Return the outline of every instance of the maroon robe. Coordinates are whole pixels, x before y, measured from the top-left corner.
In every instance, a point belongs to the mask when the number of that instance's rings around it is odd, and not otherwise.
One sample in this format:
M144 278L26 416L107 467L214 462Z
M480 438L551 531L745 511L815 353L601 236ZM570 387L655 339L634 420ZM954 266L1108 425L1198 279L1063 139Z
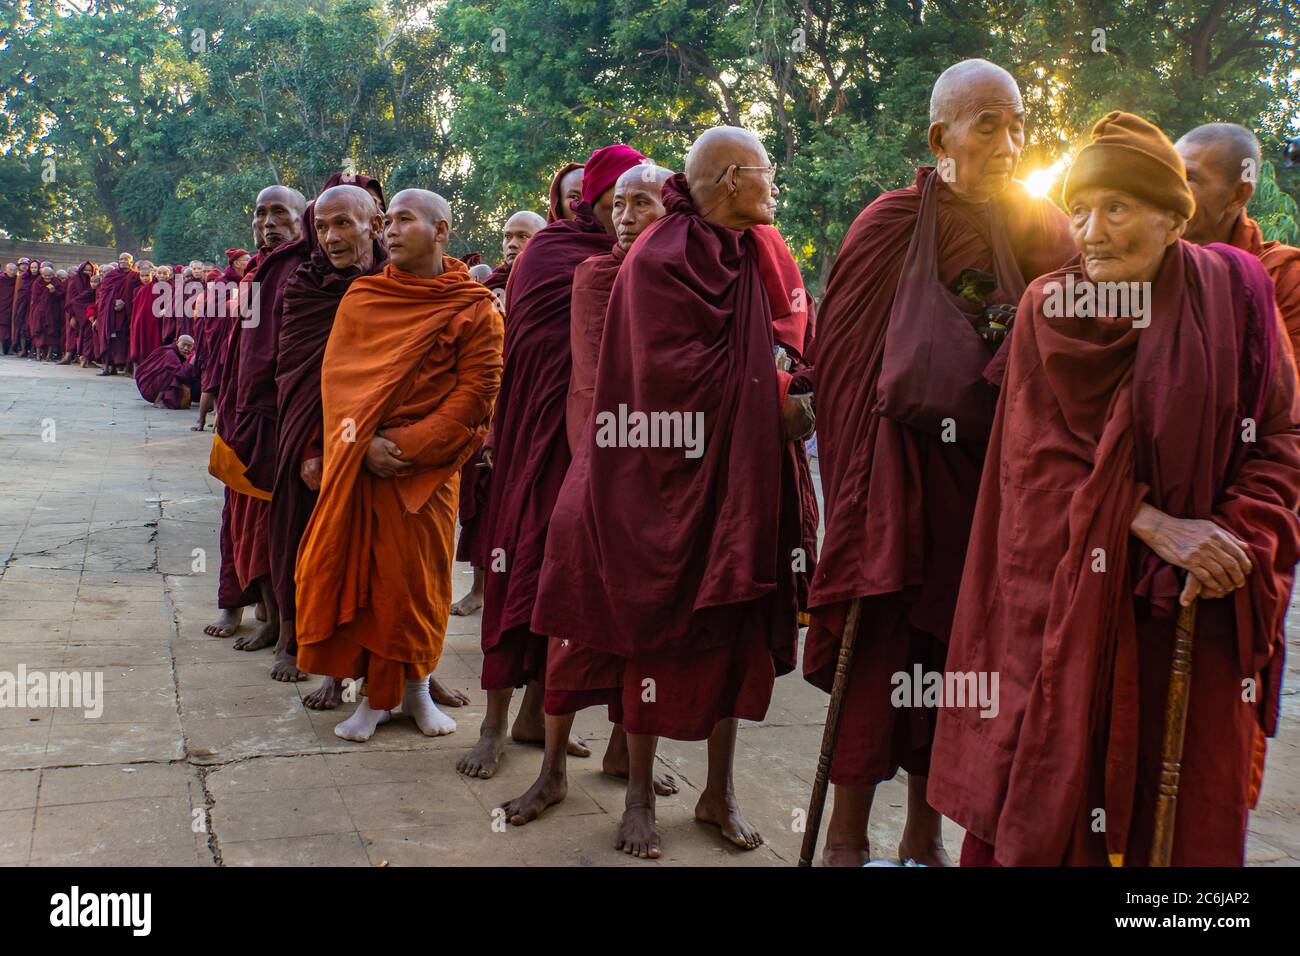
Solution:
M31 293L28 299L26 316L24 320L25 336L31 343L34 348L42 348L47 344L42 321L49 292L45 278L39 274L31 278Z
M31 292L34 284L31 274L24 270L16 277L15 292L11 322L11 340L16 349L21 347L23 343L29 341L30 337L27 328L27 313Z
M1218 600L1199 600L1172 856L1173 865L1225 866L1243 863L1255 733L1276 731L1285 643L1283 626L1300 546L1300 416L1294 373L1268 275L1255 257L1219 243L1201 248L1179 240L1167 250L1154 284L1149 326L1135 329L1131 318L1045 318L1046 283L1086 278L1078 264L1044 277L1028 288L1019 310L952 631L950 669L1000 675L997 713L947 706L940 714L927 800L964 826L982 861L1008 865L1147 865L1151 845L1180 575L1131 534L1131 519L1142 501L1174 517L1212 520L1245 542L1253 567L1245 586ZM1104 833L1094 824L1104 810Z
M565 401L570 377L570 306L574 271L585 258L608 251L614 241L586 206L577 220L557 220L535 233L515 261L507 290L503 378L487 445L493 452L493 466L480 546L486 563L485 595L481 633L484 656L482 687L487 690L517 687L545 674L546 638L529 629L545 545L547 524L570 459L565 433ZM494 555L503 556L505 569L494 568Z
M88 344L90 324L87 312L94 304L96 290L90 286L90 276L85 271L89 266L92 274L95 270L94 264L88 260L81 264L73 275L69 276L64 293L64 320L65 330L64 349L66 353L76 355L88 355L83 346Z
M134 379L143 399L152 403L161 399L163 407L171 409L185 409L198 394L198 377L192 354L188 359L182 357L174 344L165 344L158 347L136 367Z
M319 494L306 486L300 476L301 463L311 458L323 457L323 411L321 389L321 367L338 305L355 278L380 272L388 259L385 250L377 241L373 243L374 264L367 270L336 271L327 255L316 245L314 227L307 234L312 256L289 279L284 290L276 374L278 415L277 463L270 511L271 574L281 618L294 620L296 610L294 573L299 547Z
M627 254L611 293L601 345L592 415L553 511L532 625L534 630L626 659L619 706L609 715L633 733L702 740L723 718L763 719L776 676L795 667L797 649L797 588L790 554L804 538L791 444L782 440L771 309L759 272L758 244L749 233L708 223L692 207L684 176L677 174L662 186L667 215L643 232ZM599 416L617 416L620 405L632 412L703 415L703 454L690 458L683 447L610 447ZM653 680L653 702L643 701L647 679Z
M104 325L104 345L103 362L122 367L129 362L131 319L136 292L141 286L139 275L134 269L124 270L119 267L100 288L110 287L112 293L107 297L106 312L97 312L99 316L98 323ZM115 301L123 301L122 308L115 307Z
M845 237L820 307L816 379L818 447L825 508L825 534L809 600L811 619L802 668L808 681L828 692L833 680L847 604L852 598L865 598L830 779L837 785L870 786L893 776L899 767L918 775L927 773L935 716L933 708L892 706L892 674L941 670L980 478L985 445L979 441L948 442L878 414L875 409L885 332L920 207L920 187L931 169L921 168L913 185L881 195L858 216ZM994 273L993 216L999 213L1025 280L1057 267L1075 255L1064 216L1045 200L1033 201L1014 183L995 206L965 203L939 183L936 234L939 281L948 287L966 267Z
M0 272L0 350L8 351L12 341L12 320L17 279L17 275L11 276Z
M241 280L233 266L229 266L214 283L208 283L205 291L203 316L199 323L196 345L201 373L201 391L218 394L223 375L231 328L238 319L237 310L220 303L229 301L231 290L237 290ZM253 260L249 260L249 269L253 268Z
M163 342L163 318L155 312L163 307L158 305L158 296L170 293L170 286L155 278L147 282L139 282L132 301L129 337L129 360L134 363L140 362L152 355Z

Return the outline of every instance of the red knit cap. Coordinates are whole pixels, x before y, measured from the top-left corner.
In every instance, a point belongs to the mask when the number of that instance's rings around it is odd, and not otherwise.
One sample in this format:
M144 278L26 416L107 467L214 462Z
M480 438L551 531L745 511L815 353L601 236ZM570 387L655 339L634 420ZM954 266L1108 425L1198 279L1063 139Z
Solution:
M630 147L622 144L614 144L595 150L585 164L582 190L582 201L593 206L605 192L614 186L618 178L627 170L647 161L647 157Z

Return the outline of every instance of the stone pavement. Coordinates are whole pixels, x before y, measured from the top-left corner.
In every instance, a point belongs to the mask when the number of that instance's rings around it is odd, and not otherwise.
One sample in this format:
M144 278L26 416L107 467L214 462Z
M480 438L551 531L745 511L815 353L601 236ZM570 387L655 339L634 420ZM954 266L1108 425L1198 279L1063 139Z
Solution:
M459 755L474 742L483 712L477 618L453 619L438 677L470 696L471 706L451 711L461 729L446 738L425 738L400 715L364 745L341 742L331 729L353 706L324 714L307 711L299 701L318 683L280 684L269 679L270 650L245 654L200 629L214 617L221 487L206 471L209 437L189 431L194 414L156 409L140 400L131 380L0 356L0 671L83 670L104 673L104 714L89 720L80 710L0 708L0 864L237 865L794 865L801 837L792 823L807 804L827 698L793 674L780 679L767 721L741 727L735 783L745 812L769 842L750 854L731 848L691 817L705 775L704 744L661 741L660 760L682 782L682 793L658 802L663 860L635 861L610 848L622 806L622 786L598 772L608 729L603 710L587 710L576 721L595 755L571 762L569 799L527 827L494 830L491 809L529 786L540 764L540 749L513 745L493 780L467 780L453 770ZM1251 823L1250 862L1275 865L1300 864L1300 759L1297 736L1300 649L1293 637L1282 733L1271 743L1264 795ZM893 854L902 824L906 785L901 777L880 787L871 835L879 855ZM962 831L947 823L946 844L955 857ZM458 565L455 593L467 590L471 574ZM195 574L196 548L207 568Z

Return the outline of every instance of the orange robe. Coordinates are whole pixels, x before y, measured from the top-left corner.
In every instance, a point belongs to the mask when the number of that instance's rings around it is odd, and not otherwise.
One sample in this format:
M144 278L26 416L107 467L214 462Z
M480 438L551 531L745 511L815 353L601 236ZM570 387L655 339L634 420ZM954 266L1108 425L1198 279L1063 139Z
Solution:
M343 678L366 674L371 707L390 710L401 701L404 681L422 678L435 668L442 650L451 599L451 578L460 468L485 438L502 371L503 326L490 291L470 278L463 262L447 257L442 275L426 280L387 265L381 273L356 279L340 303L322 366L324 466L320 496L300 546L296 569L298 664L305 671ZM393 478L378 478L363 466L368 447L377 434L392 440L414 467Z
M1257 223L1242 212L1234 228L1228 244L1249 252L1259 258L1273 281L1278 308L1286 329L1294 355L1300 355L1300 249L1275 241L1265 242Z

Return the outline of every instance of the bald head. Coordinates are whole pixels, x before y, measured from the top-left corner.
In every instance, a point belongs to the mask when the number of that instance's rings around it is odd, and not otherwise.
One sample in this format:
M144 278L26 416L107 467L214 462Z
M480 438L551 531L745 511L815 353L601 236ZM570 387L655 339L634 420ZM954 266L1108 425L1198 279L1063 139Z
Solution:
M315 232L318 244L329 259L333 268L342 271L354 268L368 270L374 262L374 243L380 236L383 226L383 217L377 202L369 191L355 185L340 185L324 190L313 205L313 221L310 225Z
M971 201L983 202L993 199L1010 184L1024 144L1025 116L1023 102L1017 83L1005 69L986 60L973 59L959 62L945 70L936 81L932 90L928 138L941 177L956 194Z
M675 173L671 170L647 163L628 169L617 180L614 187L612 215L616 238L621 249L626 251L648 226L666 214L662 199L662 185Z
M1240 125L1228 123L1213 123L1200 126L1188 132L1174 145L1185 163L1188 182L1195 200L1195 210L1183 237L1195 243L1228 242L1253 193L1261 161L1261 153L1258 141L1253 132Z
M195 345L194 339L191 336L183 334L176 339L175 346L177 351L183 356L187 357L193 352Z
M302 238L302 221L306 206L306 201L302 194L295 189L281 185L274 185L261 190L256 199L253 223L254 240L258 248L275 248L285 243Z
M778 192L765 147L755 134L740 127L720 126L705 131L689 149L685 163L685 174L693 205L704 219L730 228L745 229L758 224L770 224L773 220Z
M485 285L486 280L494 271L492 266L482 263L478 263L468 269L471 278L480 283Z
M507 221L502 231L502 249L504 261L511 264L532 236L546 225L545 218L531 211L524 210L515 212Z
M397 268L427 279L441 274L451 225L451 210L445 199L437 194L424 189L407 189L396 194L389 203L386 216L384 237L393 265Z

